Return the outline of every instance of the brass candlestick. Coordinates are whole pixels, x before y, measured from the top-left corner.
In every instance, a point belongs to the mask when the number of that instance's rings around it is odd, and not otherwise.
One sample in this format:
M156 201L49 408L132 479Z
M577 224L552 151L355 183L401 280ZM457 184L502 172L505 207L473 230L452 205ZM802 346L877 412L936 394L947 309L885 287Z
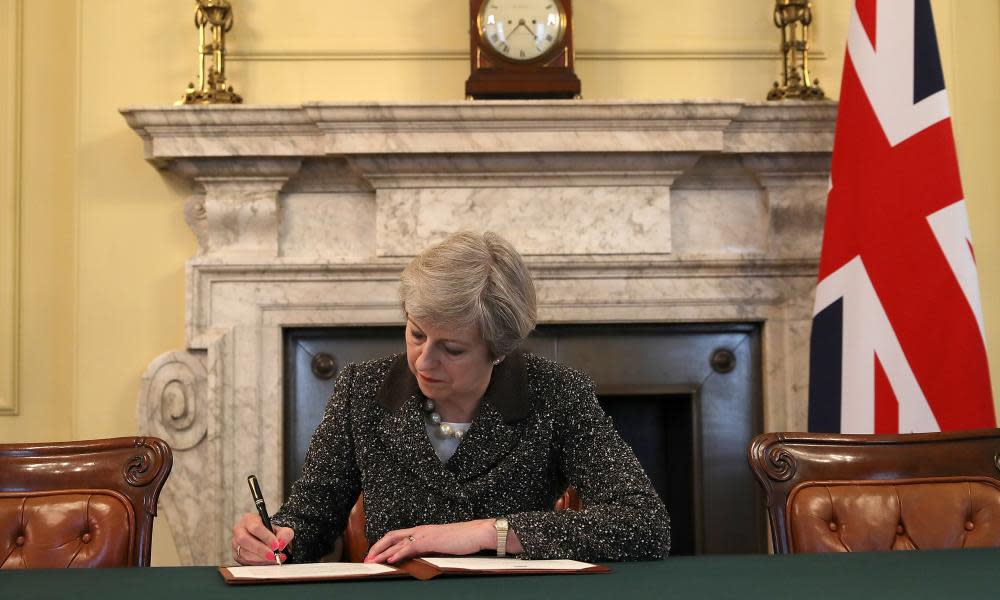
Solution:
M819 81L811 78L808 65L809 33L812 20L812 6L810 0L775 0L773 17L775 25L781 30L782 38L781 48L783 56L783 71L781 84L776 80L767 96L767 100L779 100L789 98L808 100L825 100L825 93L819 85Z
M194 21L199 33L199 84L197 88L190 82L183 97L174 104L189 104L242 103L242 97L235 93L231 86L227 86L225 74L225 34L230 31L233 25L233 12L228 0L196 0L196 7Z

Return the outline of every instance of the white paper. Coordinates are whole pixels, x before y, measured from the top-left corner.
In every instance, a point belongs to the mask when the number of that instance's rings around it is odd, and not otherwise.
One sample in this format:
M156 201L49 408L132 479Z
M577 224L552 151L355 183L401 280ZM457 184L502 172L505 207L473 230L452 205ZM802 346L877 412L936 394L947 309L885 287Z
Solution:
M371 563L309 563L303 564L256 566L227 567L233 577L252 579L270 579L274 578L287 579L297 579L336 576L369 575L397 572L395 568L383 564Z
M490 558L486 557L464 558L440 557L425 557L423 560L437 567L446 569L482 570L581 570L594 566L593 564L571 560L525 560L514 558Z

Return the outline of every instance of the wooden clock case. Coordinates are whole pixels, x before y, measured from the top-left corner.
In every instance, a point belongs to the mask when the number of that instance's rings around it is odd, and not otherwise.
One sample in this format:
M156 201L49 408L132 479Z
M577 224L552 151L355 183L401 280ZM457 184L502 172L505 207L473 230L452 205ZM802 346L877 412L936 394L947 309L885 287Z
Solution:
M565 11L566 27L560 42L543 55L530 62L517 62L505 58L481 38L482 30L479 23L480 9L486 0L470 0L470 53L471 71L465 87L467 97L474 99L571 99L580 97L581 83L574 71L574 59L571 0L559 0Z

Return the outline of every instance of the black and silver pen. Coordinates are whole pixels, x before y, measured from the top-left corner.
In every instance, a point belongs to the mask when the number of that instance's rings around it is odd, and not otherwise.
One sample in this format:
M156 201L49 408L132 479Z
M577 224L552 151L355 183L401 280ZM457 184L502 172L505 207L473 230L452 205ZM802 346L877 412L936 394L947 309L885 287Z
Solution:
M274 529L270 520L264 499L257 478L252 474L247 478L253 500L264 526L274 534ZM274 555L276 563L280 566L281 562L276 552Z

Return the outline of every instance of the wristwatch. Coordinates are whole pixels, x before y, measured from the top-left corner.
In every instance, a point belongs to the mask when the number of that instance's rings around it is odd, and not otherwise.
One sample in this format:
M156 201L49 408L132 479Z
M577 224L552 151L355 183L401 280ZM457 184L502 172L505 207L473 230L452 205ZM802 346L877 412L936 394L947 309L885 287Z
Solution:
M497 557L506 557L506 550L508 530L508 523L507 519L503 517L500 517L495 520L494 526L497 534Z

